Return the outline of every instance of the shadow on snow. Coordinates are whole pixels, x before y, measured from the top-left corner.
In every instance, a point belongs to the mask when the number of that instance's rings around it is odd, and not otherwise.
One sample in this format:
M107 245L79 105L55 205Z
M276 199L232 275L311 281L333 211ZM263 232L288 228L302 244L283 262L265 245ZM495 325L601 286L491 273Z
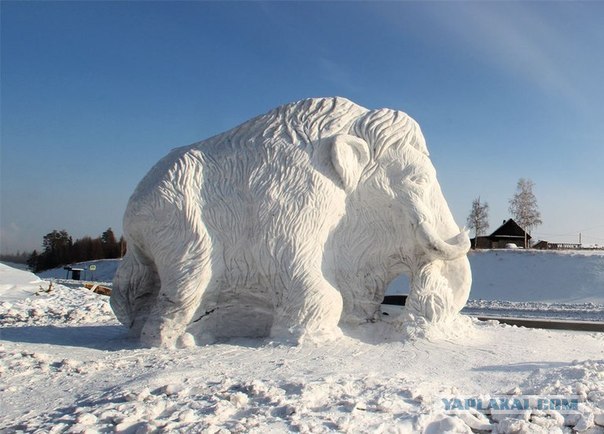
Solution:
M48 325L44 326L36 326L6 327L0 328L0 339L11 342L56 345L89 348L99 350L116 351L126 349L132 349L140 347L137 339L131 338L128 334L128 330L122 326L118 325L96 325L74 326L59 326Z

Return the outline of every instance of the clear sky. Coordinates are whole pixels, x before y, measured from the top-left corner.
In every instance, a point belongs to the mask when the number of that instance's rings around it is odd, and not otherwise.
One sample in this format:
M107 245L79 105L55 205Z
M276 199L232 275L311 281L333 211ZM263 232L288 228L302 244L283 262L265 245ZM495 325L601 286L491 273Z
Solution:
M459 225L464 225L475 196L489 203L491 231L509 216L508 203L520 177L532 178L544 224L534 231L534 238L573 242L582 231L584 243L604 243L604 2L184 2L1 2L1 97L0 248L3 252L39 248L43 235L54 229L66 229L73 237L98 236L109 226L121 235L121 220L129 195L149 168L172 148L192 143L223 131L283 103L316 96L344 96L368 108L388 107L406 111L422 125L442 187Z

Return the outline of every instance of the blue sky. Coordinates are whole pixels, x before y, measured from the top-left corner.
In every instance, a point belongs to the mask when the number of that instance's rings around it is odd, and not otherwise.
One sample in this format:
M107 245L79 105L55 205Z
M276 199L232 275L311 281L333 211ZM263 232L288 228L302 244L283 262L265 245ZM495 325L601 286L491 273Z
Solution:
M283 103L316 96L342 95L368 108L389 107L406 111L421 124L443 189L458 223L464 225L473 199L479 196L490 204L490 231L508 217L508 202L520 177L532 179L544 223L534 231L535 238L575 242L582 231L584 242L604 244L604 54L604 2L228 2L1 2L1 75L0 250L5 251L39 248L43 235L54 229L66 229L73 237L97 236L109 226L121 234L121 219L130 193L149 168L173 147L189 144L223 131Z

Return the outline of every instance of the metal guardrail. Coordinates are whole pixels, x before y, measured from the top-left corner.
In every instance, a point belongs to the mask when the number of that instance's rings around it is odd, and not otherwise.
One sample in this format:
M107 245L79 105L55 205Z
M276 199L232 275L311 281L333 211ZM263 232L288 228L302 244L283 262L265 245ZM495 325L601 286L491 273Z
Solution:
M477 319L481 321L489 321L494 320L504 324L512 325L520 327L546 329L582 331L604 332L604 322L580 321L564 320L537 319L496 317L486 316L477 316Z

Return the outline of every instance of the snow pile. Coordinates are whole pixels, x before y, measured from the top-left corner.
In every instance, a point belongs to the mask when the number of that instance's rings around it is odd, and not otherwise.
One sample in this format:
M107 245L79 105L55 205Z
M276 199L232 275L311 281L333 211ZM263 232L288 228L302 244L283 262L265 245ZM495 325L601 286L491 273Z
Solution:
M0 316L3 326L23 326L61 324L78 324L102 322L115 319L113 313L109 305L107 297L100 296L85 288L74 289L59 285L54 285L49 292L42 291L29 298L16 301L0 301Z
M13 269L4 265L0 264L0 317L3 327L10 326L15 327L48 325L55 324L61 325L91 323L99 323L116 320L109 305L108 297L98 295L85 288L70 288L53 282L41 280L31 273Z
M35 275L26 271L16 269L0 262L0 300L17 300L25 298L40 290L44 283Z
M589 360L581 362L575 361L568 366L551 369L539 369L533 372L523 384L495 397L488 394L472 397L483 402L506 402L511 410L502 412L497 410L477 411L450 411L447 415L447 405L457 400L459 404L467 401L467 396L454 396L443 399L445 410L441 419L428 425L427 432L442 432L446 426L455 426L458 432L472 432L468 428L483 431L491 431L502 434L531 433L556 433L572 432L574 433L604 433L604 360ZM556 408L549 399L566 399L569 404ZM538 400L547 398L544 408L538 408ZM522 402L532 402L532 407L528 409L522 407Z
M551 411L549 415L540 414L532 415L537 422L542 421L545 415L557 420L559 425L571 426L580 433L589 430L593 432L604 432L604 360L588 360L583 362L578 362L570 366L551 370L539 370L529 377L525 383L525 393L530 393L544 395L563 395L567 396L576 395L580 403L578 407L578 414L559 415Z

